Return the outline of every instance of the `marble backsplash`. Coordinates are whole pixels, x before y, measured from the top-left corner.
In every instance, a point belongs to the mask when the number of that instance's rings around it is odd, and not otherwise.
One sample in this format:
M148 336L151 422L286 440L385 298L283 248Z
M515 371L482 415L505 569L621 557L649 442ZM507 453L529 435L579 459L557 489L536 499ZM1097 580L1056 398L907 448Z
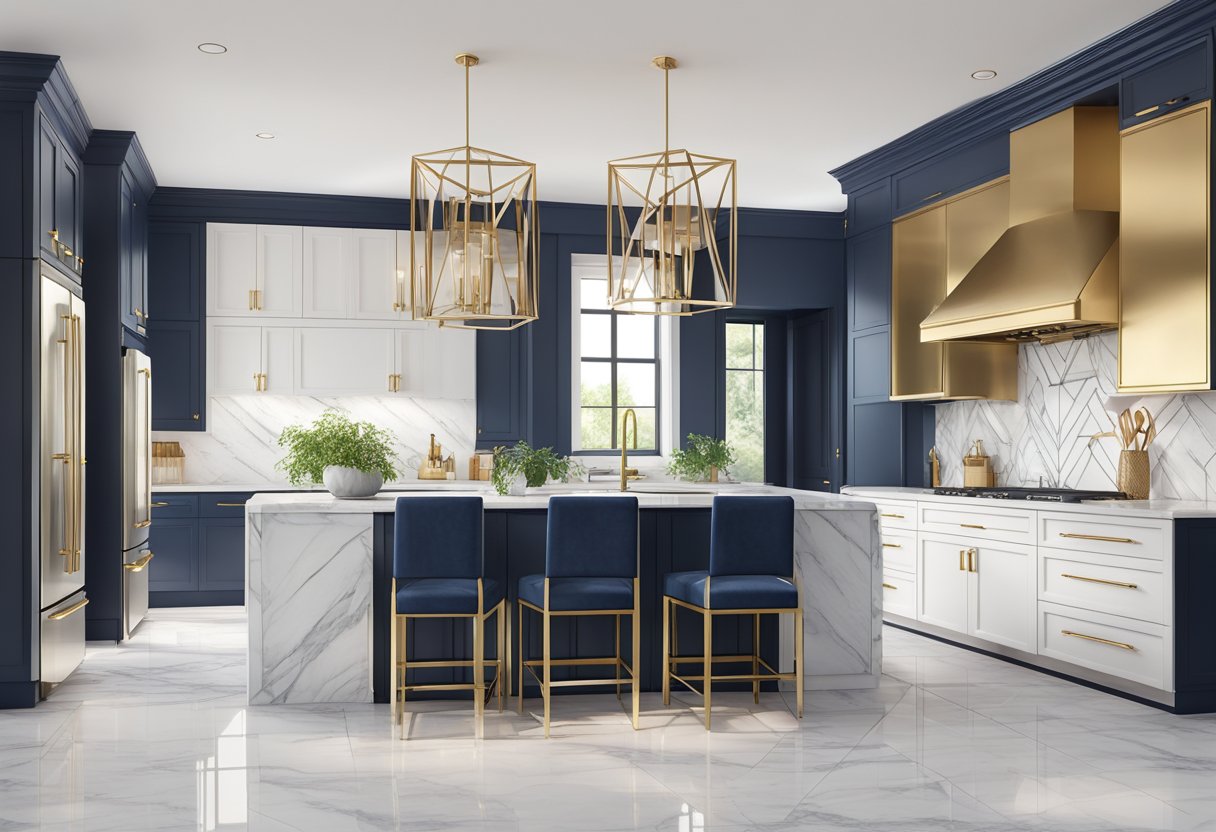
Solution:
M403 396L323 398L264 395L241 395L210 398L206 432L154 431L153 440L179 441L186 455L185 482L201 484L285 485L285 476L274 467L284 453L276 442L284 426L310 423L328 408L344 409L354 420L371 422L394 433L402 479L413 479L420 462L425 459L431 432L442 445L444 454L455 453L458 477L467 477L467 464L475 445L476 413L474 400L426 399Z
M1084 339L1047 345L1022 345L1019 355L1019 400L1015 402L955 402L936 405L936 444L942 463L942 484L962 485L962 457L975 439L982 439L988 453L993 456L999 485L1049 486L1105 490L1114 490L1120 444L1115 438L1090 439L1094 434L1112 430L1119 410L1146 406L1156 419L1159 436L1150 449L1151 497L1167 499L1216 499L1216 393L1133 396L1116 394L1117 334L1112 332Z

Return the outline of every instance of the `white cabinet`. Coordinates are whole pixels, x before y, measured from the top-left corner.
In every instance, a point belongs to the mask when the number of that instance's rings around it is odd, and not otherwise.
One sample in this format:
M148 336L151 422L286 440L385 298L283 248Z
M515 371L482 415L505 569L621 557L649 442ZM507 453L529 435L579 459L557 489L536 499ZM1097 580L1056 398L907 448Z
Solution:
M349 310L349 297L348 274L353 255L353 237L350 229L332 228L304 228L303 233L302 311L303 317L338 319L347 318Z
M221 322L210 325L208 336L208 395L224 395L261 392L289 395L294 393L294 329L286 327L251 326L241 322L225 323Z
M209 316L227 317L234 316L298 317L301 313L302 227L209 223L207 227L207 311Z
M1030 546L922 535L919 542L918 617L920 621L1032 653L1036 651L1036 550Z
M428 398L469 399L475 398L476 376L476 332L417 324L412 328L397 330L397 371L400 375L399 393Z
M399 231L376 229L355 229L351 233L352 250L348 274L352 312L351 317L367 320L403 320L409 314L405 299L408 289L403 279L409 264L399 265L397 238Z
M295 392L300 395L325 396L361 395L393 392L395 387L393 377L396 370L396 337L400 334L386 328L338 328L314 327L295 329Z

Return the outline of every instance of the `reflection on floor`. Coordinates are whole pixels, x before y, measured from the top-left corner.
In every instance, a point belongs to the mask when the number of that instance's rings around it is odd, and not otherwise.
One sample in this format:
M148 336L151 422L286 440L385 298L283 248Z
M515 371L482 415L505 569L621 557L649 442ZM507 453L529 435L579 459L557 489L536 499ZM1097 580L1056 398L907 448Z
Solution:
M155 610L129 645L91 647L85 665L40 708L0 713L0 829L93 830L477 830L871 830L1047 830L1216 829L1216 717L1177 717L888 628L884 684L876 692L815 693L800 725L774 693L755 707L747 695L715 695L715 733L706 735L688 699L664 708L655 696L644 699L642 729L635 734L612 695L561 697L554 704L554 739L545 742L536 718L511 713L487 717L485 741L471 740L472 720L465 705L416 706L409 743L393 740L386 706L245 707L245 619L240 609Z

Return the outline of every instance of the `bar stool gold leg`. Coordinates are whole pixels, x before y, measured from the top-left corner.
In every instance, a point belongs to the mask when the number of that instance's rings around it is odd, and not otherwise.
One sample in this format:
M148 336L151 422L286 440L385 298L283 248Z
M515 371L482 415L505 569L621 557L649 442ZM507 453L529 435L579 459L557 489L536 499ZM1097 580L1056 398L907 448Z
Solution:
M703 614L703 671L704 679L703 684L704 694L704 720L706 731L711 730L711 695L712 685L711 681L712 671L712 615L707 609Z
M663 620L662 641L662 693L664 706L670 705L670 663L671 647L670 640L671 606L670 601L665 595L662 601L662 616Z
M517 602L518 618L518 631L517 635L518 653L517 659L518 669L517 709L520 715L524 712L523 705L526 670L526 657L523 649L524 639L524 618L525 610L523 604Z
M615 615L615 660L616 696L619 702L621 698L621 652L620 631L621 615Z
M760 632L760 614L755 612L753 622L753 650L752 673L753 677L758 676L759 672ZM753 679L752 683L754 704L759 704L759 700L760 684L758 679Z
M550 738L551 691L550 687L551 677L551 618L546 606L546 610L543 614L543 679L542 690L544 714L544 738Z
M472 618L473 628L473 689L477 735L480 736L481 725L485 701L484 652L484 643L485 617L480 613Z
M407 663L408 649L407 637L408 633L408 616L400 616L400 634L399 647L400 655L398 704L400 709L400 736L402 740L406 739L404 712L404 707L406 699L406 687L408 683L408 667Z
M795 654L794 658L795 664L796 690L797 715L800 720L803 716L804 704L804 654L803 615L799 598L799 606L794 614L795 636Z
M497 708L499 713L503 713L504 699L504 693L503 688L508 678L504 675L506 664L505 654L506 648L506 629L507 625L505 600L499 603L496 614L497 634L495 686L497 693Z
M639 727L640 693L640 604L639 583L638 578L634 578L634 609L631 624L632 647L631 656L632 696L632 726L635 731ZM618 677L620 663L618 657ZM619 635L618 637L618 656L619 654ZM617 616L618 628L620 616Z

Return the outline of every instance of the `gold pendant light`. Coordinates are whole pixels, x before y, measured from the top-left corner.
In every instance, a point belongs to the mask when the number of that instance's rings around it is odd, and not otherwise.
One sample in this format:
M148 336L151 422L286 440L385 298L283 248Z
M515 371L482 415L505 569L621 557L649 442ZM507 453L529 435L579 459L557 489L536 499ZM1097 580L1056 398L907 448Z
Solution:
M613 310L630 313L683 316L735 306L736 299L737 221L735 160L669 148L669 73L679 65L675 58L660 55L652 61L664 74L664 151L609 161L607 235L609 304Z
M410 237L411 241L411 286L413 318L437 321L443 326L491 330L510 330L536 320L539 278L536 166L529 162L470 145L469 71L480 62L476 55L460 54L454 60L465 69L465 146L412 156Z

